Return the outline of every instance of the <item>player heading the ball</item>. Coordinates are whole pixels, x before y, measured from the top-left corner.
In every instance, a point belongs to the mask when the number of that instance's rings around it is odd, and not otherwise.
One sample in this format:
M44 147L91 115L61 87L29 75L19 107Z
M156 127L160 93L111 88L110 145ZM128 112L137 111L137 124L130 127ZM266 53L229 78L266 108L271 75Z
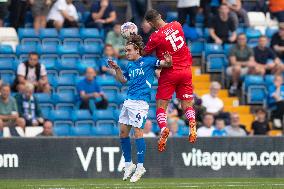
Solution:
M149 108L148 102L150 101L151 95L151 86L154 80L155 70L158 67L171 67L172 59L169 54L164 54L164 60L161 61L154 57L150 56L142 56L143 52L143 46L142 37L138 35L131 35L128 39L125 48L126 57L129 61L126 70L122 71L116 62L109 60L108 65L116 71L116 79L123 84L128 83L129 87L127 94L127 99L124 101L119 118L120 128L120 139L121 147L125 161L124 175L123 180L127 180L132 175L130 182L135 182L139 180L146 171L143 165L146 146L143 136L143 130L146 120ZM129 136L129 133L132 128L134 129L135 142L137 151L137 159L138 163L137 166L132 163L131 152L131 144Z

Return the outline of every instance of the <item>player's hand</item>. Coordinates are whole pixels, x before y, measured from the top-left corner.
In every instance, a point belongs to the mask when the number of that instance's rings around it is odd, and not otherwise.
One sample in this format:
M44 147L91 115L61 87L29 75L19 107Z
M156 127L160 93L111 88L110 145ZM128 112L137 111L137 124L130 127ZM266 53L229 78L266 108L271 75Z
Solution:
M114 69L118 69L119 67L116 62L115 62L112 60L108 60L108 64L110 68Z
M164 53L164 55L165 61L170 68L172 65L172 56L168 53L170 52L168 52Z

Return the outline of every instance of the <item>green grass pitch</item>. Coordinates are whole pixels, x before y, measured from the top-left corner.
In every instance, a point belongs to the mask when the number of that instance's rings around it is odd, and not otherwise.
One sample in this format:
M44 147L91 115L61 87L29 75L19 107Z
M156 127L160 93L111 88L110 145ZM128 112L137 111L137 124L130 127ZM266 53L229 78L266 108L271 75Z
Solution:
M76 179L54 180L24 180L20 179L10 180L0 180L0 188L3 189L99 189L103 188L116 189L127 189L125 188L134 189L148 189L153 188L158 189L163 188L168 189L182 188L213 189L247 189L245 188L254 189L265 189L284 188L284 179L277 178L260 178L254 179L250 178L226 179L208 179L204 178L200 179L190 179L192 178L183 179L185 178L179 179L170 178L166 179L142 179L136 183L131 183L128 181L123 181L119 179Z

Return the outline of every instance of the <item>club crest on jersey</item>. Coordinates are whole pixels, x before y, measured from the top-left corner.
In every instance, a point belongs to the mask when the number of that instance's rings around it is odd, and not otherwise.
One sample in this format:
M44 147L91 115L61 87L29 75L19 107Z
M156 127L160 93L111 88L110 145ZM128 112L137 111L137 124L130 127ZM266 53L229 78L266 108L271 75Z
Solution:
M143 66L144 62L140 62L140 66Z

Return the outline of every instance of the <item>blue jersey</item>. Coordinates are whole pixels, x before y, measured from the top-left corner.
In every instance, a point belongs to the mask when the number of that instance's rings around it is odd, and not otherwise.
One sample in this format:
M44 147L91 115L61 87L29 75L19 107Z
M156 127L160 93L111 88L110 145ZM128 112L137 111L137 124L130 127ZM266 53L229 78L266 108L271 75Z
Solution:
M158 59L150 56L145 56L147 57L142 57L135 61L130 61L127 66L125 72L124 70L124 75L128 82L129 87L127 95L127 99L134 100L142 100L148 102L150 101L151 97L151 87L153 83L155 74L155 70L157 66L159 66L160 62Z

